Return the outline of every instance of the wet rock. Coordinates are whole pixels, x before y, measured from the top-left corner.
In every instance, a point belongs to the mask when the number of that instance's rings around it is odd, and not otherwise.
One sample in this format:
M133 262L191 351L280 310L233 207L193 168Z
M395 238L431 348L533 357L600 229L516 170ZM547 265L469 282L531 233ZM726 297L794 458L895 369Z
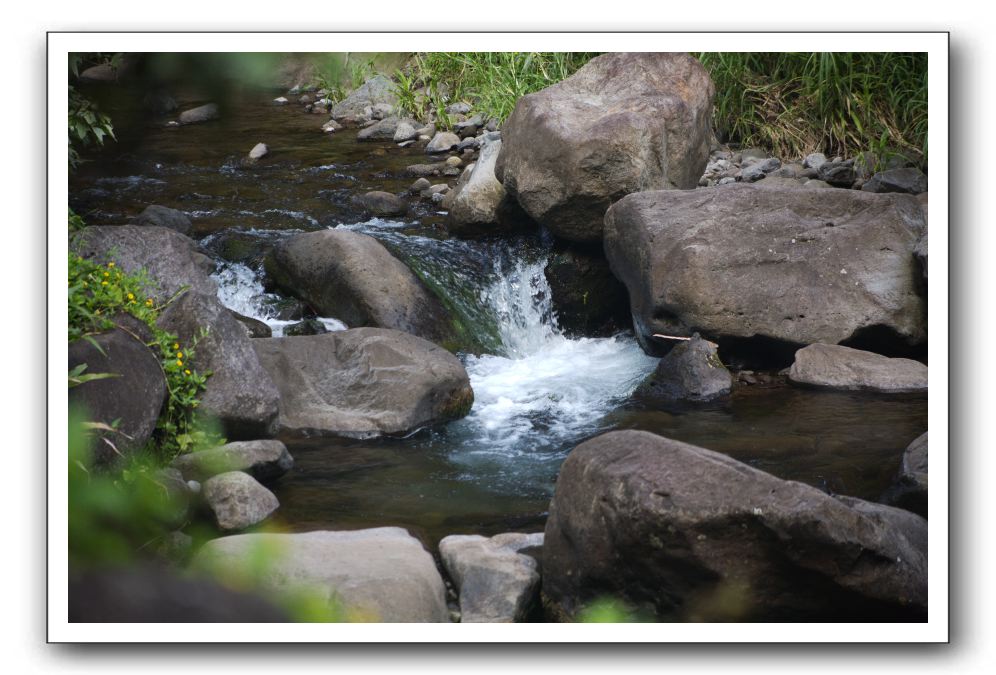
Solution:
M217 105L213 103L210 103L185 111L181 113L178 120L181 125L200 123L214 120L219 118L219 110Z
M389 141L393 140L399 121L397 117L387 117L361 130L357 135L357 141Z
M444 183L432 185L420 192L420 197L424 199L433 199L436 194L442 196L449 192L449 186Z
M331 119L324 123L322 127L322 131L328 133L333 133L341 129L342 129L342 125L333 119Z
M447 168L446 162L437 162L439 163L425 164L419 164L411 165L406 167L406 172L411 175L422 177L431 176L437 176L442 174L443 170Z
M502 129L503 144L494 174L530 217L550 229L553 234L572 241L596 242L601 239L605 211L610 204L628 193L653 189L694 189L708 160L714 87L706 70L688 53L611 53L596 57L566 80L520 99Z
M265 323L257 319L240 314L231 310L229 310L236 320L242 324L250 338L272 337L272 329Z
M293 459L284 444L276 440L256 440L250 441L234 442L206 450L181 455L172 461L171 466L180 472L185 480L192 480L203 482L216 475L233 471L245 472L261 482L268 482L280 477L293 468Z
M312 104L314 100L310 94L304 94L299 97L298 102L299 104L304 105Z
M135 273L144 268L155 287L151 292L158 302L165 302L186 287L196 292L212 296L217 293L217 286L209 275L214 266L209 258L197 251L197 246L193 240L171 229L159 226L124 225L120 226L90 226L79 232L71 239L71 249L83 257L101 262L115 261L119 268L128 273Z
M640 431L618 431L601 435L574 448L562 466L545 531L542 593L546 608L562 619L574 618L588 603L605 596L616 597L663 620L707 621L924 619L927 613L927 522L912 513L847 497L835 497L800 482L784 481L721 454Z
M354 207L362 209L373 215L386 217L403 216L408 210L407 202L393 194L382 191L372 191L361 195L354 196L351 201Z
M360 87L352 92L348 96L333 107L331 113L332 118L342 123L356 124L373 117L373 105L384 104L392 108L397 105L397 98L394 85L388 77L381 75L375 75L369 79Z
M915 195L926 192L928 187L926 174L916 168L898 168L875 173L867 182L862 185L862 190L876 193L893 192L906 193Z
M205 544L192 563L193 568L220 571L250 569L258 550L273 551L273 560L259 579L264 589L277 594L307 589L310 596L320 598L334 608L340 607L346 611L345 621L411 622L449 622L444 585L431 556L416 539L400 528L386 527L373 529L341 532L319 531L290 534L249 534L218 538Z
M660 360L655 370L637 389L636 395L642 398L661 400L665 402L703 402L712 401L729 395L732 384L732 376L720 360L716 346L695 334L691 339L677 343L667 355Z
M494 167L502 145L501 140L486 140L479 157L465 179L461 178L454 195L447 203L448 213L446 222L448 230L457 236L465 235L492 234L517 228L530 222L516 202L505 190L495 176Z
M423 177L416 180L409 188L409 193L414 194L420 194L423 190L428 189L431 185L430 181Z
M274 99L273 99L272 103L275 105L285 105L288 103L288 99L283 96L281 96Z
M462 159L454 156L455 157L448 157L445 161L445 165L453 167L460 167L463 163Z
M558 326L570 336L585 337L595 335L610 336L629 326L630 320L626 287L613 275L607 261L600 251L591 251L578 247L565 247L551 255L544 271L545 276L550 287L552 303L557 316Z
M325 325L320 321L316 319L307 319L294 324L284 327L284 336L287 337L324 334L329 332Z
M445 341L451 337L449 315L435 296L427 290L409 268L391 254L382 244L372 237L347 230L325 230L294 236L280 243L268 260L267 269L277 285L312 306L320 316L336 317L349 326L374 326L405 331L433 341Z
M455 150L462 153L469 150L471 151L476 150L480 147L481 141L475 137L470 137L462 140Z
M200 372L212 371L201 398L199 412L217 418L223 427L226 437L236 439L268 437L277 414L278 392L256 357L251 344L263 338L250 339L242 324L213 296L187 292L168 306L159 318L158 326L177 335L181 344L190 345L196 341L194 364ZM208 333L202 336L204 328Z
M543 534L506 533L489 538L476 535L450 535L440 542L439 549L443 564L458 589L462 623L484 622L507 623L523 621L534 604L538 594L540 577L536 557L519 552L526 549L534 551L543 544Z
M686 335L698 331L721 343L728 338L771 339L791 344L840 343L869 330L879 331L897 350L926 341L924 300L917 292L918 281L912 250L925 225L918 203L909 195L874 195L858 191L763 188L764 180L756 186L737 184L714 190L644 192L626 196L606 213L605 251L613 271L628 288L635 330L645 349L653 350L651 334Z
M888 393L902 393L926 391L928 383L928 367L917 361L901 358L891 358L874 353L837 345L823 344L812 344L798 351L789 372L789 378L793 383L847 390L864 390Z
M83 70L79 74L80 81L84 83L114 83L118 81L119 77L119 68L109 63L105 63L92 66Z
M419 134L415 126L414 120L402 120L397 126L393 138L394 142L399 143L417 140Z
M276 383L280 393L279 429L285 432L367 438L388 434L405 434L420 428L462 417L471 409L473 394L466 372L458 359L442 348L409 334L377 328L358 328L316 336L254 340L253 344L261 362Z
M250 151L247 158L251 161L257 161L267 155L269 151L267 145L263 143L257 143Z
M178 107L175 100L167 91L161 90L154 90L148 92L143 98L142 104L144 109L155 115L165 115L174 112Z
M928 435L925 431L907 447L902 456L899 473L896 481L884 495L882 501L887 504L913 512L925 518L928 516Z
M213 476L204 482L202 494L205 502L212 514L217 527L224 531L240 531L262 522L280 507L277 498L250 475L241 471L230 471Z
M188 216L182 211L158 205L149 205L137 216L132 220L132 224L140 226L149 226L164 227L186 235L192 229L192 224Z
M426 152L430 154L437 154L447 152L457 147L460 142L460 138L456 135L450 132L437 132L426 147Z
M106 466L116 462L120 456L141 449L151 437L167 395L167 387L159 359L141 340L125 330L116 328L92 337L93 342L82 339L69 343L68 366L70 371L83 364L87 366L82 375L113 373L115 377L88 381L69 389L69 405L84 408L86 420L111 425L118 419L117 432L102 432L101 437L108 440L93 443L94 464Z

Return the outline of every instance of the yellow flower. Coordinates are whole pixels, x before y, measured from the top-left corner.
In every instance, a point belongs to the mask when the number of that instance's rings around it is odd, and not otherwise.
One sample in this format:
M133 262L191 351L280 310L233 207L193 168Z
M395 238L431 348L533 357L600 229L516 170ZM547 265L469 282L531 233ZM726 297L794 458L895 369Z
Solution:
M150 307L153 306L153 301L151 298L146 300L145 304Z
M178 366L182 367L183 365L183 361L178 359L176 362Z
M179 345L178 343L174 343L173 348L175 349L179 349Z
M191 371L188 369L187 369L184 371L187 376L191 375Z
M128 293L127 296L128 299L130 300L134 300L134 296L132 293Z
M103 274L103 275L105 278L110 276L110 273L105 271Z
M105 286L108 285L108 282L105 280L101 282L101 285Z
M115 263L112 261L107 264L108 267L111 268L115 267Z
M182 359L183 357L183 353L180 351L178 351L176 355L178 359Z

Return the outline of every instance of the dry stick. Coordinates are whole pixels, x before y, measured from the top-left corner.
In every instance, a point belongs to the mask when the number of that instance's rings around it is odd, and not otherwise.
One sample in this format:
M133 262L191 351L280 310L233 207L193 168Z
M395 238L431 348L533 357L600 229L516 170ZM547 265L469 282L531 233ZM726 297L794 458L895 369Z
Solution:
M688 341L692 339L691 337L674 336L659 334L653 334L653 337L673 340ZM714 348L718 348L718 344L707 340L705 341Z

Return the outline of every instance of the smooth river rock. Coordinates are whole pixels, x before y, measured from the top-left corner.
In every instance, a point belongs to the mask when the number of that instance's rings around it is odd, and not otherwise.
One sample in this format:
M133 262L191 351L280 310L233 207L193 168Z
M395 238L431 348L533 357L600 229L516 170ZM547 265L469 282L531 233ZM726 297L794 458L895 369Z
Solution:
M594 58L569 78L538 92L521 97L502 129L503 145L496 164L496 177L530 216L558 236L572 241L595 242L601 240L604 214L609 205L629 193L657 189L690 189L696 186L707 163L712 132L711 117L714 86L705 68L688 53L609 53Z
M641 398L666 402L680 402L684 401L696 403L712 401L729 395L732 387L732 375L720 360L716 346L696 335L689 340L678 342L665 357L660 360L654 372L637 388L636 395Z
M410 334L379 328L357 328L323 335L252 340L252 344L263 366L273 379L280 393L279 429L284 432L366 438L382 435L405 434L427 426L460 418L467 414L472 406L473 394L467 373L458 359L443 348Z
M319 531L291 534L249 534L224 537L206 542L192 562L193 568L218 571L247 569L265 550L269 559L259 578L262 588L272 593L304 592L344 611L346 620L392 622L449 622L449 616L445 599L445 587L431 555L404 529L392 527L355 531Z
M453 195L444 200L448 211L446 223L449 231L456 235L496 234L503 230L514 228L530 221L512 197L507 194L504 188L495 176L494 167L503 142L499 139L487 134L478 158L466 175L466 179L462 176Z
M230 471L241 471L247 473L260 482L266 482L280 477L293 467L293 459L282 442L275 440L254 440L228 443L214 448L180 455L171 462L171 466L179 470L184 479L202 482L213 476Z
M660 620L696 621L729 621L925 619L927 610L926 520L903 510L847 497L835 497L802 483L782 480L721 454L642 431L617 431L601 435L574 448L562 466L545 531L542 591L546 607L561 619L571 619L596 598L614 597Z
M902 358L891 358L874 353L836 345L814 344L799 350L789 371L789 378L793 383L844 390L863 390L887 393L909 393L926 391L928 386L928 368L920 362Z
M918 292L920 274L913 259L913 248L926 225L919 205L913 196L871 194L853 190L799 190L738 184L690 191L666 190L631 194L613 205L606 214L605 251L613 271L628 288L635 331L645 349L653 348L651 334L688 335L697 331L722 345L726 338L759 338L799 345L821 342L835 344L872 332L887 336L898 349L926 342L926 302Z
M928 432L924 432L922 435L913 440L905 450L901 459L900 468L896 482L892 485L883 497L882 502L914 512L926 518L928 517Z
M159 205L149 205L137 216L132 220L132 224L143 226L158 226L174 230L187 236L192 227L191 220L184 212Z
M277 498L250 475L241 471L230 471L213 476L203 483L202 494L218 528L224 531L239 531L260 523L270 516L280 506Z
M179 123L182 125L205 122L217 119L219 116L219 110L217 105L213 103L210 103L182 112L179 117Z

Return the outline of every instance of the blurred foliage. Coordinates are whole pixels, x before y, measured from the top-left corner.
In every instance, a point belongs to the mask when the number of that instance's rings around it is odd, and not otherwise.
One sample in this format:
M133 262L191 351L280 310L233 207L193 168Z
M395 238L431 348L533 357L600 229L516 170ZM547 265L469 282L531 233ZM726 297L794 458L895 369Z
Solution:
M68 88L69 94L68 117L69 145L69 170L75 169L81 161L80 150L90 147L103 145L104 139L108 137L114 139L113 125L110 118L99 111L96 104L81 94L71 83ZM117 67L121 54L79 53L69 53L69 74L76 79L84 67L105 63Z
M584 623L625 623L648 622L654 620L634 609L620 599L609 597L604 597L595 600L584 607L578 614L577 621Z

